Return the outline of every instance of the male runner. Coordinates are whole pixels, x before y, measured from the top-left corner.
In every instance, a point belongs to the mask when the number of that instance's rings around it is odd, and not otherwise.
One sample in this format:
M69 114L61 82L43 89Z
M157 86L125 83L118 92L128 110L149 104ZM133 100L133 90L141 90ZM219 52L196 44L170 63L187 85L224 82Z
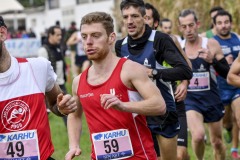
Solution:
M240 102L240 89L231 85L227 84L227 80L219 76L217 76L217 81L221 97L221 99L225 107L226 112L224 118L223 124L227 131L231 134L231 129L232 131L232 143L231 154L232 158L236 159L240 157L238 154L238 139L239 135L240 119L240 110L239 106ZM222 51L230 67L233 62L238 56L240 49L240 41L238 37L235 33L231 32L232 24L232 17L230 13L226 11L222 10L223 11L218 11L218 13L214 16L213 20L214 26L215 26L217 35L213 37L219 42L219 43L222 49Z
M196 15L193 10L186 9L181 11L178 18L179 22L179 26L180 30L186 39L181 45L188 57L192 63L193 72L193 76L188 87L188 91L187 96L185 101L188 127L191 133L192 137L192 144L193 150L198 160L202 160L204 156L204 149L205 145L204 140L205 133L204 122L208 123L211 143L214 151L214 156L216 160L225 160L225 147L222 141L222 137L221 133L222 129L221 120L224 114L224 108L217 90L217 86L215 82L212 78L210 72L210 66L213 65L216 71L220 71L220 75L224 77L227 75L229 68L219 45L215 40L211 39L203 38L198 35L198 31L199 23Z
M113 20L109 14L102 12L93 12L84 16L81 21L81 33L83 40L84 50L89 60L92 60L92 66L86 70L80 75L75 78L73 82L73 94L77 102L78 110L74 113L69 115L68 120L69 146L70 149L65 158L69 160L81 154L79 143L81 132L81 118L84 110L89 129L92 145L91 160L117 159L142 160L156 160L157 158L154 148L150 131L147 127L146 120L144 115L162 115L166 113L166 106L159 90L149 78L145 71L144 67L125 58L116 57L112 52L112 46L115 42L116 36L114 32Z
M211 38L217 34L216 28L213 22L213 19L215 15L216 15L218 11L224 10L223 8L219 6L215 6L214 8L213 6L209 12L209 14L211 18L211 28L205 32L201 33L200 36L204 37Z
M185 105L183 100L185 99L187 92L188 80L187 82L186 80L181 82L178 86L176 86L176 82L173 82L175 99L175 103L177 108L178 118L181 128L178 135L177 142L177 159L180 160L185 160L189 158L188 156L187 149L188 140L187 123L186 118ZM151 4L147 3L145 4L146 10L146 22L151 28L156 30L158 26L160 19L160 17L158 11ZM184 57L187 62L189 66L191 66L191 62L183 51L177 39L174 35L170 35L177 47ZM155 145L155 149L159 157L160 157L160 153L157 142L156 137L157 136L153 136L154 143ZM164 25L165 21L161 20L162 26L160 27L168 27L168 24ZM164 33L169 32L166 34L170 34L168 29L164 29L161 31L167 31ZM167 67L170 66L166 63L163 65ZM171 20L165 22L170 22L171 25Z
M51 111L58 116L63 116L69 113L74 112L77 108L74 98L69 95L63 95L61 90L56 81L56 75L53 70L49 61L43 58L18 58L12 57L6 48L4 42L7 38L7 28L2 17L0 15L0 116L1 120L0 127L0 159L33 159L52 160L51 156L54 151L54 148L51 140L51 136L48 117L46 112L45 95L49 103Z
M175 103L173 90L171 85L171 81L190 79L192 75L191 69L178 49L171 38L168 35L158 31L152 30L145 22L145 15L146 15L144 2L141 0L126 0L121 2L120 8L122 12L123 21L129 35L125 38L116 42L115 49L118 56L122 57L126 57L141 64L145 66L149 76L153 78L162 94L166 103L167 107L167 115L161 116L147 117L148 125L151 130L153 134L156 134L160 146L161 158L163 160L171 160L176 159L177 155L177 136L180 129L176 107ZM163 62L165 61L174 68L163 68Z

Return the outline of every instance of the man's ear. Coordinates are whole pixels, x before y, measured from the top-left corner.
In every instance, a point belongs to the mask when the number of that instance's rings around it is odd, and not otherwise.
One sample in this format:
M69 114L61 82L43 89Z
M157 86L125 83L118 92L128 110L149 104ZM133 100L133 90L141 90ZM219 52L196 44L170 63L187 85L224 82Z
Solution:
M116 38L116 35L113 31L109 36L109 44L111 45L115 42Z
M198 30L201 26L201 25L200 21L197 21L196 24L198 28Z
M147 19L147 17L146 13L143 17L144 21L148 20Z
M3 26L1 26L0 29L0 39L1 41L5 41L7 38L7 28Z
M159 25L159 22L158 21L154 21L154 28L156 28L157 29Z

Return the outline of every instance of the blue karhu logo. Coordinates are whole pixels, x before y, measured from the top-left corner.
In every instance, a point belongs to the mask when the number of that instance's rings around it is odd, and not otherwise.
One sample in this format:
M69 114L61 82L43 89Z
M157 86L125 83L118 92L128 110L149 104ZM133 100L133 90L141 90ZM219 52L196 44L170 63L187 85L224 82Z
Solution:
M101 139L103 135L102 134L98 134L94 136L95 141L96 140L100 140Z
M0 136L0 142L2 142L5 138L7 136L1 135Z

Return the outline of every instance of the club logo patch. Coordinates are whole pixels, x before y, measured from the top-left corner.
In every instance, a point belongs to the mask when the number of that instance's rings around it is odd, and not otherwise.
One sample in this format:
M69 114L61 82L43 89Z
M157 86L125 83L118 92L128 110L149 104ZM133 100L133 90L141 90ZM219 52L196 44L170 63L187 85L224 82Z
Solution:
M16 100L9 102L4 108L2 112L2 118L1 116L2 122L3 124L6 129L12 131L17 131L21 130L29 123L30 117L30 109L28 105L24 102L20 100Z

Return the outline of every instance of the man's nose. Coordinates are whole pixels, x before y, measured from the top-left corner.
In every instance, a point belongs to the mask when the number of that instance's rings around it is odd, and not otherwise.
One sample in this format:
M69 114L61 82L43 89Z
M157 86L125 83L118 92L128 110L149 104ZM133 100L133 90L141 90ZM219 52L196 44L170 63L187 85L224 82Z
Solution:
M131 16L130 15L127 19L127 22L128 24L133 22L133 20Z

